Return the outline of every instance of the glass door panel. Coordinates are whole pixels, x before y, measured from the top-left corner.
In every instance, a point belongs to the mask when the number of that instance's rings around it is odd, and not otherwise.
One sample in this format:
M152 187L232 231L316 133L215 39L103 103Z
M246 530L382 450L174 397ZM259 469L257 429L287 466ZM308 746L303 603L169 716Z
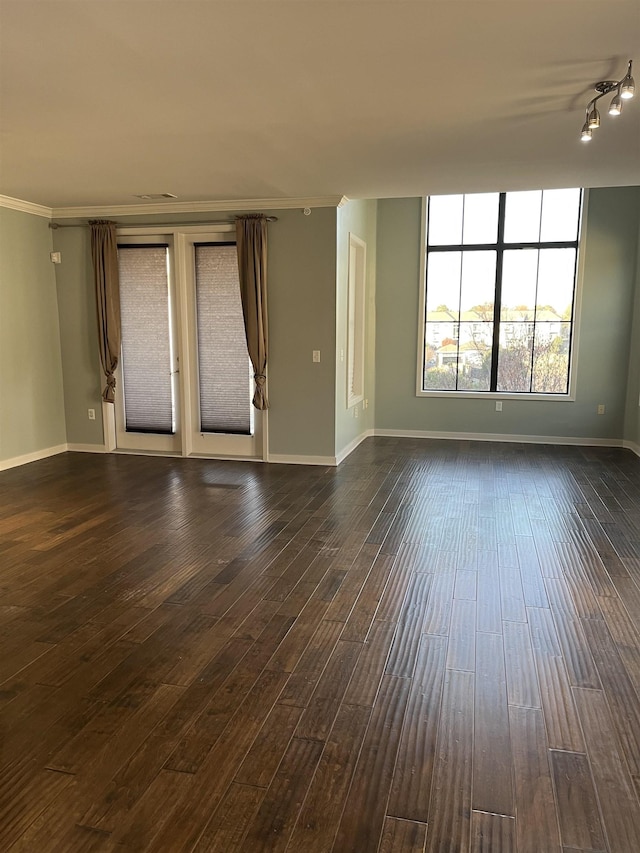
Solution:
M197 235L185 235L182 246L185 275L185 304L187 308L189 383L189 421L188 452L201 455L262 458L261 417L251 404L253 393L253 374L247 350L239 286L236 244L228 239L235 236L233 230Z
M118 246L122 345L120 361L116 377L116 446L120 449L173 452L180 450L180 437L178 433L177 378L173 281L169 241L160 237L135 241L122 238Z

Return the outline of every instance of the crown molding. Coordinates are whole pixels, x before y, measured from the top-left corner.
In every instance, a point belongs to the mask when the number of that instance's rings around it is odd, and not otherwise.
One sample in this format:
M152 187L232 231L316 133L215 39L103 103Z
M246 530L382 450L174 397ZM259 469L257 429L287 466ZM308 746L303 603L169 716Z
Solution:
M69 207L50 207L0 194L0 206L50 219L66 219L111 216L133 216L144 215L223 212L255 209L268 210L275 210L331 207L340 208L346 205L350 200L345 196L326 196L283 199L251 199L193 202L164 202L144 204L118 205L100 205Z
M51 219L53 214L52 208L31 202L3 195L0 195L0 207L11 209Z
M345 196L323 196L319 197L282 199L248 199L217 201L187 202L165 202L145 204L119 205L101 205L81 207L61 207L52 209L52 217L56 219L114 216L129 216L166 214L223 212L245 210L272 210L304 208L339 207L345 202Z

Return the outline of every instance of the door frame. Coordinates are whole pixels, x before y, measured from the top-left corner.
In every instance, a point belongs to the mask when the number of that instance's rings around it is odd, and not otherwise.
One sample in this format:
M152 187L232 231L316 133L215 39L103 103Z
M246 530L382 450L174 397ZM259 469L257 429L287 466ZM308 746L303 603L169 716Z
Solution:
M197 338L194 334L196 320L195 309L195 280L191 248L194 242L224 241L231 234L235 235L235 226L227 221L200 225L118 226L117 237L130 242L169 242L170 286L174 288L172 306L175 323L174 333L176 342L177 402L175 443L171 449L164 449L161 445L157 447L124 447L118 444L117 406L103 401L103 425L105 449L113 452L136 453L254 461L269 461L268 411L259 411L252 407L254 435L250 437L228 435L220 437L231 440L216 448L213 441L199 442L194 428L198 415ZM117 371L116 391L122 393L122 383ZM163 439L168 436L150 436ZM140 437L147 434L135 434Z
M115 442L117 450L151 453L179 453L181 445L182 418L179 404L175 405L175 431L171 434L152 433L127 431L125 418L123 366L121 356L115 372L116 381L114 410ZM137 245L164 243L168 244L167 263L168 297L168 313L170 336L170 350L172 354L170 369L173 399L177 402L180 384L178 375L180 362L179 353L179 331L177 283L174 256L174 236L166 231L156 229L149 233L138 231L131 235L118 231L117 239L120 245L132 244Z
M264 453L262 432L263 414L250 404L254 431L251 436L213 433L203 433L198 429L199 417L199 384L197 328L196 290L194 255L194 245L200 242L229 242L230 235L235 240L235 227L231 224L222 225L186 228L176 235L176 262L179 269L179 302L181 313L179 324L181 335L181 364L185 366L185 374L189 381L181 381L184 431L183 440L183 455L225 458L262 459Z

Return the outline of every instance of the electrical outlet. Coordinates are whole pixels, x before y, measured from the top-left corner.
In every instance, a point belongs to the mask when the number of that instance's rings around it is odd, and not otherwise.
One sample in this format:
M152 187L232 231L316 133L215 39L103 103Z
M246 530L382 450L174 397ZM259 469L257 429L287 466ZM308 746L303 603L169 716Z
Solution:
M344 362L344 349L340 349L340 361L343 362Z
M359 417L359 409L357 405L353 407L354 415L355 419Z
M88 412L88 419L91 420L95 420L96 416L95 409L89 407Z
M605 405L603 404L599 404L597 408L597 414L600 415L604 415L605 413Z
M496 401L495 406L495 411L498 412L502 412L503 406L503 405L502 401Z

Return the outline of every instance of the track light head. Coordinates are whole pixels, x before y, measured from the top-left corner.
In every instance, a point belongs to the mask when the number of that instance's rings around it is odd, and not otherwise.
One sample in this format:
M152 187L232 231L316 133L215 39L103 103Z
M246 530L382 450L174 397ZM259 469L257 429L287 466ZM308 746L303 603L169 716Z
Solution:
M619 94L617 94L612 100L608 111L609 115L614 116L619 116L622 111L623 102Z
M589 129L596 129L600 127L600 115L597 109L594 105L588 115L587 121Z
M635 91L635 82L629 71L627 75L623 80L620 87L620 97L624 99L629 99L633 98Z
M582 128L581 135L581 142L589 142L592 138L592 131L587 121L586 120Z

